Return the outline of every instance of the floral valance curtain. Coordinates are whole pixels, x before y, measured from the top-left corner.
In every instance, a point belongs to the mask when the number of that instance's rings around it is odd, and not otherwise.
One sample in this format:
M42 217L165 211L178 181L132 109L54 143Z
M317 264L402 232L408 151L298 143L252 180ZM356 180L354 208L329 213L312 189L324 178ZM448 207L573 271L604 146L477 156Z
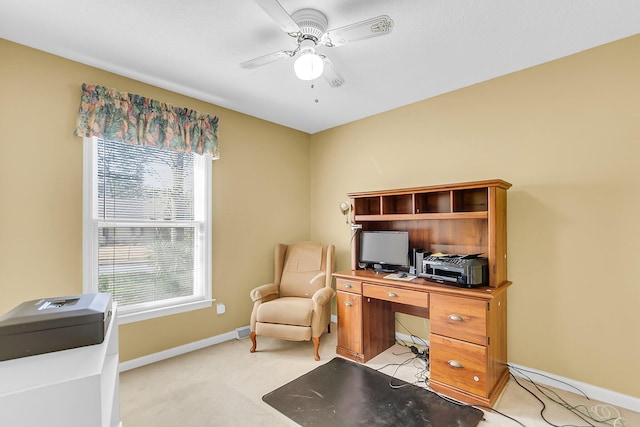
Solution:
M218 117L200 113L190 109L178 107L139 95L121 92L98 85L84 84L83 86L75 136L96 137L139 145L148 145L175 151L209 154L215 159L219 158L219 144L217 136Z

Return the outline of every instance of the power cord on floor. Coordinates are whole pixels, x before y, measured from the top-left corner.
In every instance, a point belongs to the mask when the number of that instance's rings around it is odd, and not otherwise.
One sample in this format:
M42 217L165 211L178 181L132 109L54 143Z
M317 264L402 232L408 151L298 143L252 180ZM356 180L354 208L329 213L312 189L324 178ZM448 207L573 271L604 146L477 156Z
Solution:
M390 379L389 384L390 388L394 389L398 389L404 387L408 385L414 385L418 386L422 383L426 383L428 368L426 367L420 367L413 365L418 369L415 375L416 380L412 383L405 382L401 384L394 384L392 379ZM400 367L405 366L412 362L419 360L421 360L416 357L411 357L400 364L396 367L396 371L393 373L392 377L396 378L397 372L400 368Z
M509 419L522 426L524 426L520 421L508 415L489 407L477 405L468 405L451 399L432 390L429 386L427 377L430 369L429 360L429 347L427 342L414 334L407 328L396 318L396 322L408 333L412 341L412 345L408 345L396 339L397 344L407 348L413 353L414 357L408 360L420 359L426 363L424 384L429 390L448 400L461 405L470 406L474 406L483 409L489 410ZM613 422L613 427L625 427L624 420L619 416L615 418L597 417L591 411L587 410L588 415L582 414L577 407L571 408L567 404L563 406L571 411L591 426L587 419L602 423ZM541 413L541 417L546 423L555 427L583 427L581 426L556 426L548 421L544 415L546 407L543 401L539 399L534 395L540 402L543 406ZM425 350L421 351L415 344L419 344L415 341L419 341L425 346ZM609 414L604 408L596 413L599 414ZM524 388L515 378L514 379L518 385ZM561 400L559 396L557 400ZM532 392L525 388L530 393ZM583 393L576 389L578 392Z
M427 369L429 369L429 346L427 342L423 339L414 334L410 331L396 318L396 322L407 332L408 332L413 344L417 344L416 340L420 341L421 345L425 347L424 350L420 350L419 348L414 345L408 345L396 339L396 343L402 346L409 348L412 353L417 357L425 361L427 365Z
M416 340L420 341L420 344L423 345L428 348L428 343L422 338L412 333L408 328L404 326L400 320L396 318L395 320L397 324L401 326L409 335L411 337L413 345L414 344L419 344L415 342L417 341Z
M380 371L391 366L396 366L396 369L391 376L396 377L398 370L412 361L420 361L425 363L424 368L420 368L416 374L416 381L411 384L422 387L429 391L450 402L460 406L469 406L481 409L489 410L513 421L523 427L527 427L516 419L490 407L486 407L477 405L471 405L455 400L432 389L429 384L430 371L429 368L429 351L428 347L422 352L413 345L409 345L397 340L397 344L410 350L403 353L392 353L398 356L412 352L414 356L407 359L401 363L397 364L387 364L375 370ZM390 379L389 386L393 389L398 389L410 384L409 383L399 384L394 384Z
M559 425L554 424L545 417L546 405L536 394L522 384L514 375L510 373L515 382L539 401L542 406L540 415L544 422L553 427L596 427L592 422L609 425L613 427L627 427L617 408L610 405L596 405L590 409L583 405L571 405L551 389L537 384L523 373L528 371L524 369L515 367L509 364L510 370L516 372L534 386L544 397L568 410L587 424L587 426ZM429 371L429 347L427 342L409 331L397 318L397 323L408 333L412 341L410 345L396 339L397 344L408 349L414 356L397 365L394 377L400 367L405 365L414 360L422 360L425 364L425 368L420 370L416 376L417 380L414 385L424 384L427 389L447 400L460 405L471 406L494 412L523 426L521 422L516 419L490 407L478 405L469 405L456 401L436 392L430 388L428 383ZM589 399L585 393L567 383L563 383L573 388L580 394ZM408 384L394 385L390 380L389 385L393 388L399 388ZM415 341L420 341L426 349L420 350L415 344L421 345ZM391 365L385 365L379 370ZM552 377L548 378L558 381Z
M425 348L425 350L421 351L416 347L412 345L412 346L409 347L411 351L416 357L425 361L427 365L427 368L429 365L429 347Z
M414 358L422 360L426 365L423 370L426 371L426 377L430 369L429 348L427 347L423 350L418 349L415 345L408 345L401 341L396 339L396 344L409 349L409 351L402 354L406 354L410 351L414 356ZM402 355L400 354L394 354L395 355Z
M563 407L585 422L590 427L595 426L592 422L609 425L616 427L625 427L626 425L617 408L610 405L596 405L590 409L585 405L573 405L569 403L553 390L549 388L536 383L523 372L532 372L525 369L515 367L509 363L510 375L519 386L533 396L542 406L540 413L543 420L548 424L555 427L570 427L566 425L559 426L548 421L545 416L546 405L542 399L519 381L514 372L523 380L527 381L540 393L550 401ZM565 382L543 375L546 377L570 386L583 396L590 400L586 394L577 388ZM583 427L581 426L569 426L572 427Z
M391 380L388 385L394 389L403 387L409 384L411 384L420 386L421 383L427 385L429 376L429 348L427 342L421 338L411 333L401 322L396 319L397 323L405 329L410 334L412 341L412 345L408 345L401 341L396 339L397 344L408 349L407 353L398 354L394 353L394 355L413 354L413 357L408 358L403 362L399 364L388 364L377 369L378 371L389 366L396 366L396 369L391 376L395 378L400 367L405 366L411 362L418 360L421 362L421 366L416 366L418 370L415 375L416 379L413 383L409 383L398 385L393 384ZM421 341L425 347L424 350L420 350L416 345L416 340Z

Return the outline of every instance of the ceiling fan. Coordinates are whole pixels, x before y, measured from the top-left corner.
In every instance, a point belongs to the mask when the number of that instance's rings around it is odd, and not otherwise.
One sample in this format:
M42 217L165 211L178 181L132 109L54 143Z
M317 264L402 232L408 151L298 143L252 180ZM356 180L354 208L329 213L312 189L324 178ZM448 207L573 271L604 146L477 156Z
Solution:
M255 0L262 9L281 27L284 32L295 40L297 47L291 50L282 50L241 63L242 68L253 69L280 60L297 57L294 66L295 73L301 80L313 80L323 75L331 87L337 88L343 85L345 80L328 57L315 51L318 46L337 47L349 43L373 37L385 35L390 33L394 25L393 21L389 16L383 15L334 29L328 31L328 19L322 12L311 8L305 8L289 14L277 0Z

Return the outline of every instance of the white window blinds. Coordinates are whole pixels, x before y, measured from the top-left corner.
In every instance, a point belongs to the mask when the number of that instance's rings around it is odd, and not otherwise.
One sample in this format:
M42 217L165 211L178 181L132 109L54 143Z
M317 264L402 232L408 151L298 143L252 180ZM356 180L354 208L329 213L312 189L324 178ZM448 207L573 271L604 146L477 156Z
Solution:
M90 237L93 256L92 287L100 292L110 292L123 314L141 312L206 300L210 300L210 238L210 201L210 158L192 153L185 153L96 139L87 139L92 144L91 220Z

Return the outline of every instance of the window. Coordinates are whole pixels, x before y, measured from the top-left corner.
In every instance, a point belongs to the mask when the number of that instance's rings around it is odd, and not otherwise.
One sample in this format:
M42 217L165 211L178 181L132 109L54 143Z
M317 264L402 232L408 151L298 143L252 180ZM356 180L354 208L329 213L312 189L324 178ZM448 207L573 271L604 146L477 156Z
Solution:
M211 157L93 138L84 138L84 175L83 286L86 293L109 292L118 303L120 323L124 323L211 306Z

